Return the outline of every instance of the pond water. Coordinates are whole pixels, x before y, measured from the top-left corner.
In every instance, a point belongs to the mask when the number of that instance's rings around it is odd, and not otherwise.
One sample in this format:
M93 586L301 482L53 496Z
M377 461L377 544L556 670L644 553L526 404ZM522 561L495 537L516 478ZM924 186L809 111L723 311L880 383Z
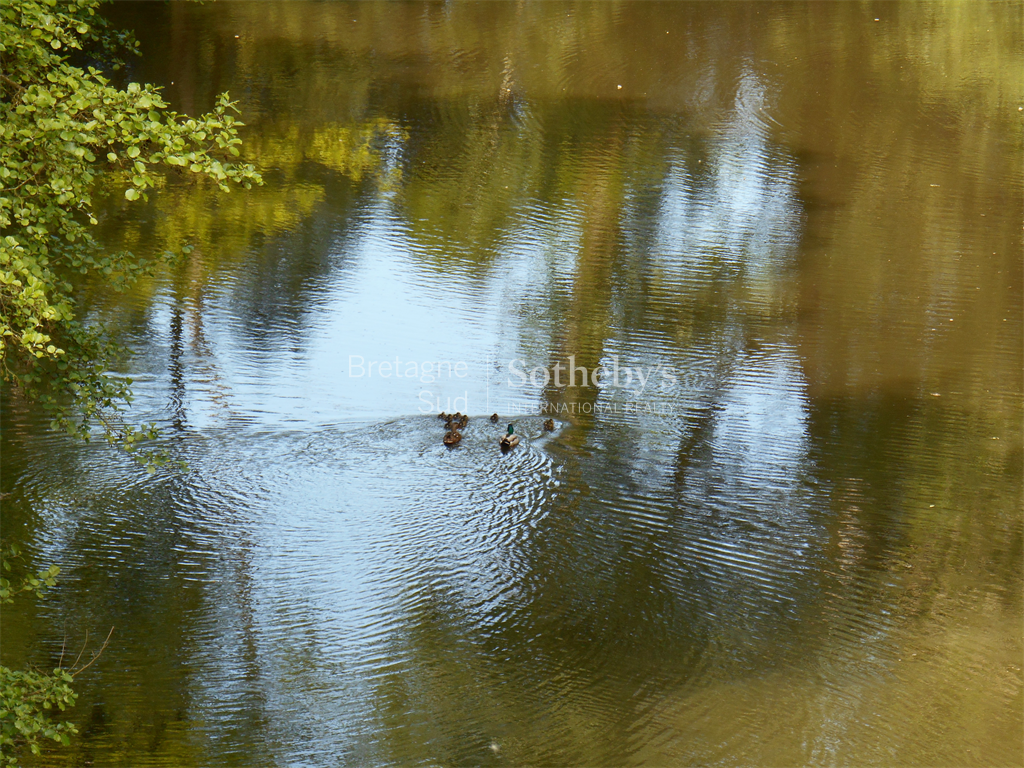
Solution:
M3 535L23 541L33 563L62 565L61 583L46 599L4 610L3 661L51 668L62 652L114 632L104 655L76 681L78 737L46 765L1008 765L1024 761L1022 531L1022 6L1008 3L123 3L109 12L143 42L129 77L162 84L176 109L195 114L228 89L246 121L244 157L262 169L266 186L230 196L174 178L147 204L128 204L116 189L101 203L106 240L142 253L194 243L197 251L124 297L93 285L87 310L133 350L134 419L159 422L163 443L189 470L150 475L116 452L51 435L37 412L3 394ZM446 449L438 409L471 414L461 445ZM511 421L523 442L503 455L497 440Z

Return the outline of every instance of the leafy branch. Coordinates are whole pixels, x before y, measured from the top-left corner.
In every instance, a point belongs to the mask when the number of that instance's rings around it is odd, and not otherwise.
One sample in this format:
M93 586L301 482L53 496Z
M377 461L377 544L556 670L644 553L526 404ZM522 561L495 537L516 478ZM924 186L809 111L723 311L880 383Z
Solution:
M63 668L63 652L56 668L50 673L34 670L14 670L0 665L0 765L15 766L19 763L15 750L26 747L34 754L41 754L40 741L51 740L66 746L77 730L73 723L66 721L60 722L52 720L49 714L55 709L62 712L75 704L77 696L71 687L74 677L92 665L107 647L113 632L112 627L105 641L86 664L79 666L88 644L88 633L76 661L70 668ZM0 605L10 605L16 596L29 593L42 598L49 587L54 587L60 568L54 566L23 576L14 583L8 577L13 569L13 564L21 559L20 549L14 543L0 549Z
M117 413L131 401L131 381L107 373L125 353L101 328L76 319L77 300L71 279L74 274L93 275L121 291L178 254L160 253L144 258L127 251L108 253L90 232L97 223L91 192L101 178L106 186L123 184L125 199L136 202L164 186L168 172L214 184L224 192L263 183L254 166L240 162L238 106L222 93L212 111L195 118L171 110L156 87L134 83L118 89L97 69L72 66L67 53L86 49L119 66L119 52L133 53L138 45L130 35L111 30L97 12L101 0L29 0L0 7L0 380L49 411L52 427L88 440L94 426L99 426L107 440L131 452L156 434L152 426L129 427Z

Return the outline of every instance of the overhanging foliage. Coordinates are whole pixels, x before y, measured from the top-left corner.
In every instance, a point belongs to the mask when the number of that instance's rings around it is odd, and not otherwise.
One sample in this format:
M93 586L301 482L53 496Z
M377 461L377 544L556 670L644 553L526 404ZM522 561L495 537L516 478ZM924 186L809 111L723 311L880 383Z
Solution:
M215 183L222 191L263 182L253 166L238 162L240 140L235 105L223 93L212 112L194 118L171 111L156 87L131 83L120 90L94 66L76 66L71 59L88 55L118 68L118 55L134 52L136 44L130 35L112 30L97 12L100 0L22 0L0 8L0 374L4 383L48 410L53 427L88 440L93 425L100 424L107 439L129 450L154 433L153 427L128 425L119 416L119 406L131 402L130 380L107 373L121 351L107 339L101 328L83 323L77 315L73 274L94 275L121 289L174 254L138 255L128 252L107 253L90 232L97 223L90 193L102 176L105 184L123 184L128 201L146 198L149 191L162 186L169 171Z

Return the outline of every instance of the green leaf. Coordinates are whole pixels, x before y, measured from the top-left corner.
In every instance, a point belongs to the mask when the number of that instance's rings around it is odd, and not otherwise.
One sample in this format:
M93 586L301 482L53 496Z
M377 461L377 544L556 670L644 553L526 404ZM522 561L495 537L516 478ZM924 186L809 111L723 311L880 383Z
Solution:
M125 191L124 195L129 201L134 201L140 198L140 194L135 188L130 188Z
M128 157L133 159L139 156L140 152L139 148L133 145L127 149L126 153Z

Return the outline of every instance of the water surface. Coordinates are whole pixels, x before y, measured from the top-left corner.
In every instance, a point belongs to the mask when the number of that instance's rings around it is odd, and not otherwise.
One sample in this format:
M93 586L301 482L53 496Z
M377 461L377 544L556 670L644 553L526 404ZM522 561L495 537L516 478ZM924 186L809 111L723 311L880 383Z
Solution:
M1024 760L1022 681L1022 142L1021 5L994 3L124 3L109 12L139 34L145 54L128 75L164 86L176 109L198 113L229 89L246 123L245 156L261 168L267 186L226 196L175 178L147 206L127 204L117 189L102 203L105 238L141 253L195 243L196 253L123 297L93 285L86 310L133 349L134 418L161 423L164 443L190 470L150 475L102 446L70 444L8 392L3 396L4 534L24 541L34 563L62 565L61 583L47 599L4 611L4 663L53 666L62 650L115 629L109 649L77 683L79 737L45 764L140 765L1008 765ZM434 410L470 412L463 444L448 451ZM524 442L505 456L496 443L509 420Z

